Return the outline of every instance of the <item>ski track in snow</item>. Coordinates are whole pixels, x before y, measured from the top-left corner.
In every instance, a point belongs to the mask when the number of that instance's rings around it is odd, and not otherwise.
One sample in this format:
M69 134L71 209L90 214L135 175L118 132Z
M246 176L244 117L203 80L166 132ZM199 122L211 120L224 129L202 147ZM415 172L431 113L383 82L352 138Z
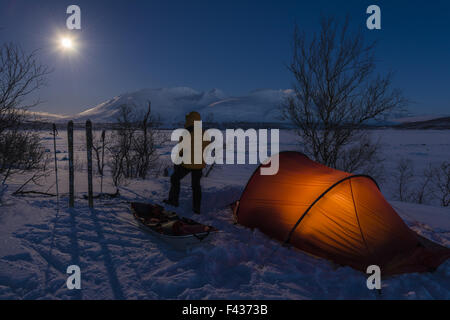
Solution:
M169 178L155 178L123 187L120 198L109 200L95 200L95 210L90 210L85 199L76 199L76 208L68 209L65 195L60 199L61 209L57 211L56 199L37 196L25 198L6 196L6 204L0 208L0 299L450 299L450 260L443 264L433 273L401 275L382 280L382 293L369 291L366 286L366 275L347 267L338 267L326 260L313 257L293 248L283 247L257 230L251 230L233 223L230 209L226 206L238 198L253 168L247 168L241 172L218 170L213 173L215 182L204 181L202 216L194 216L190 210L191 201L190 176L183 181L178 214L212 225L221 230L211 243L195 247L187 251L179 251L139 229L129 211L128 201L159 201L165 198L169 187ZM397 202L391 203L413 230L434 241L450 247L450 221L448 209ZM82 290L68 290L66 268L73 264L80 265ZM82 193L76 184L78 196Z

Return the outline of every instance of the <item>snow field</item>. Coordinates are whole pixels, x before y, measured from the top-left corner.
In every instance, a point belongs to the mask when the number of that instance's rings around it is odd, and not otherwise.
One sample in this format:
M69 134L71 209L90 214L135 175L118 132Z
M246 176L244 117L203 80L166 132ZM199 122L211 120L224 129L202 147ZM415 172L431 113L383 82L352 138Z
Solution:
M179 214L216 227L221 231L210 245L194 247L187 252L177 250L138 229L128 209L128 201L160 201L168 195L169 179L164 177L150 177L145 181L133 181L121 188L122 197L110 200L95 200L95 210L90 210L82 196L87 189L83 130L75 132L75 152L80 164L76 174L76 209L67 209L67 165L64 159L67 150L65 135L62 131L57 142L61 197L61 208L57 210L56 199L41 196L29 197L14 197L10 195L25 177L10 182L0 209L0 299L267 299L450 299L450 260L445 263L434 273L401 275L382 280L382 294L367 290L365 275L348 267L337 267L328 261L310 256L293 248L283 247L257 230L251 230L234 224L227 205L238 198L256 165L220 166L202 181L203 189L203 214L195 217L191 211L190 177L183 179ZM418 171L432 161L442 161L450 158L450 133L446 131L411 131L381 130L373 133L380 136L385 146L387 177L395 168L395 161L402 156L412 159ZM387 179L381 185L383 193L402 217L416 232L443 245L450 246L450 209L392 201L393 179ZM68 290L65 284L67 278L66 269L71 264L80 265L82 278L82 291ZM290 132L282 131L280 150L294 150L296 146L294 137ZM49 176L45 182L45 189L53 190L54 176ZM48 139L48 133L42 133L48 148L52 151L52 141ZM112 192L111 180L105 179L105 192ZM171 145L166 145L160 151L169 158ZM99 178L95 178L93 191L98 192Z

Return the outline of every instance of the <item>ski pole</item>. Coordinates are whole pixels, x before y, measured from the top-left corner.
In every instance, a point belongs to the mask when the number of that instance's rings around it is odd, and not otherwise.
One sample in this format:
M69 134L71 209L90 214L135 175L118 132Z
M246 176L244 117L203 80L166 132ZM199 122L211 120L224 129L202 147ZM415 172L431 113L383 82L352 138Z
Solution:
M103 185L104 167L104 160L105 142L105 130L102 130L101 139L102 137L102 148L101 165L101 179L100 194L103 195Z
M68 142L69 164L69 207L72 208L74 207L74 162L73 157L74 159L73 150L73 121L69 121L67 131L68 129Z
M90 120L86 120L86 133L87 145L88 177L88 198L89 208L93 208L94 207L93 202L93 189L92 178L93 180L92 173L92 144L93 146L92 139L92 124Z
M56 124L53 124L53 133L54 151L55 172L56 187L57 203L57 208L59 211L59 194L58 177L57 158L56 141L56 137L58 134L57 127L56 129Z

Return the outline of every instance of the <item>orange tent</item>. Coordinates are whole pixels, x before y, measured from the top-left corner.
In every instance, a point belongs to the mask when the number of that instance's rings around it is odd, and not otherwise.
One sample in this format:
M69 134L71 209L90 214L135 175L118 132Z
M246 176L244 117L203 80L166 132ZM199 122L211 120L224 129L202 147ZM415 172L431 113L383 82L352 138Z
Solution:
M329 259L341 265L347 265L364 272L369 265L378 265L384 275L412 272L424 272L433 270L450 257L450 250L419 236L406 225L382 195L376 182L368 176L354 175L327 167L311 160L303 154L295 152L281 152L279 156L279 172L275 175L261 175L259 167L250 179L242 195L235 213L238 223L251 228L257 228L269 236L294 246L310 254Z

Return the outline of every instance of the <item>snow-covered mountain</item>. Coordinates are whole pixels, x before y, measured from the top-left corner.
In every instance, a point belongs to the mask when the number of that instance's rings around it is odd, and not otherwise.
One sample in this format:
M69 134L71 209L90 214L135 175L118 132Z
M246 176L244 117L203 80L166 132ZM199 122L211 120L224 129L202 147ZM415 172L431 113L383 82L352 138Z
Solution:
M292 89L268 89L256 90L240 96L231 96L218 89L214 89L207 91L200 91L187 87L174 87L172 88L161 88L143 89L138 91L122 94L105 101L78 114L70 116L63 116L40 112L32 112L33 118L38 118L43 121L52 122L64 122L71 120L81 123L89 119L97 123L110 123L115 122L121 105L125 104L136 108L138 112L147 110L147 102L151 100L153 113L159 117L163 125L171 127L178 127L184 120L185 115L191 111L197 111L201 114L204 121L223 123L237 122L244 123L265 123L285 125L290 124L281 118L280 106L285 103L287 98L294 94ZM442 115L419 115L398 113L383 122L373 121L368 123L369 125L384 126L395 126L408 123L438 118Z
M403 124L421 122L433 120L450 116L449 114L423 114L419 115L409 114L411 115L396 117L389 120L397 124Z
M146 89L120 95L78 114L72 118L78 123L89 119L96 122L114 122L121 105L126 104L142 110L147 109L147 102L151 100L153 113L160 116L162 123L170 125L182 122L186 114L191 111L198 111L204 120L219 122L246 122L255 123L268 122L272 123L282 122L279 107L292 92L292 90L257 90L241 96L229 96L218 89L213 89L209 91L199 91L186 87Z

